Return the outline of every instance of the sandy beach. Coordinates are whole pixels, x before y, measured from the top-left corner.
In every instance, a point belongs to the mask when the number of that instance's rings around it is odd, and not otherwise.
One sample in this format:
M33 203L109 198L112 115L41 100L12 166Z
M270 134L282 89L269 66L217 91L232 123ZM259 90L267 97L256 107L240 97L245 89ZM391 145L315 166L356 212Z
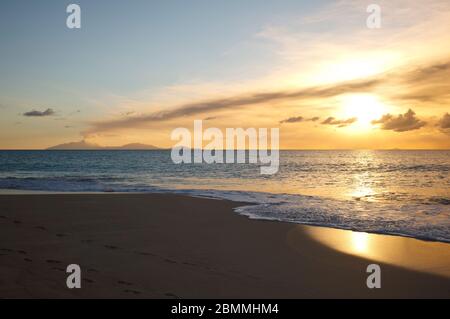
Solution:
M251 220L232 211L239 203L227 201L198 198L167 194L80 194L14 195L0 195L0 298L316 298L416 298L450 298L450 244L381 235L359 235L345 230L333 230L329 233L314 235L320 228L279 222ZM377 254L357 255L327 243L327 239L345 246L345 236L368 236L377 249ZM366 285L366 266L373 263L380 264L382 271L382 289L368 289ZM66 267L70 264L79 264L82 270L82 288L69 290L66 286ZM356 250L370 250L362 246L369 240L365 237L356 246Z

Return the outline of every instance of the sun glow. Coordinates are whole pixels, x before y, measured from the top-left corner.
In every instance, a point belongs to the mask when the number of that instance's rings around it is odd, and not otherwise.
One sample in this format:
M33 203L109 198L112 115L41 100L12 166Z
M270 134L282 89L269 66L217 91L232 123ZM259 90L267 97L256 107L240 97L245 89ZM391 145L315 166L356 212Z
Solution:
M349 51L341 52L338 57L324 61L318 64L310 78L310 81L317 84L331 83L366 78L380 74L398 65L402 60L402 56L399 52L389 51L366 51L353 54Z
M341 101L343 117L348 118L357 117L357 122L353 125L360 129L370 129L372 126L371 121L378 119L384 114L388 113L388 107L380 101L377 96L370 94L352 94L343 96Z
M369 244L369 236L367 233L357 232L352 232L351 235L351 243L356 253L367 253Z

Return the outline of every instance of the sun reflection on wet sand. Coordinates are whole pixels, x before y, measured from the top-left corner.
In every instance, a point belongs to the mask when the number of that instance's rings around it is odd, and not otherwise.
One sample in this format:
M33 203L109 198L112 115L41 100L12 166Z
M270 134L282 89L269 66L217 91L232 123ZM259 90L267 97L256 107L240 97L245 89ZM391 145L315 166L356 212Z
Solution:
M301 233L305 232L308 236L322 244L343 253L359 256L375 262L380 262L395 265L400 267L417 271L445 276L450 278L450 244L438 242L429 242L405 237L373 234L328 228L298 225L291 231L289 235L291 239L295 237L297 232L299 237ZM290 240L291 245L297 241ZM292 247L296 249L300 247Z
M352 232L351 235L351 243L353 246L353 248L356 252L363 253L367 252L369 247L368 245L369 243L369 238L368 234L364 233L356 232Z

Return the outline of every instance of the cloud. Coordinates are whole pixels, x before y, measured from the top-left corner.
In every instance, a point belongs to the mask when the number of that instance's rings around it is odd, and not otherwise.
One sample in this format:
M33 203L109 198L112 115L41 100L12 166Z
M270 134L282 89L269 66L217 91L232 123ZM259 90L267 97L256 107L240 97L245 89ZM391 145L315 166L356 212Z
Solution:
M407 93L401 94L394 97L401 100L408 100L422 102L440 102L443 104L447 104L450 97L450 62L448 61L444 63L437 63L422 67L417 68L396 76L400 83L407 86ZM389 80L389 75L385 77Z
M55 114L54 110L50 108L48 108L44 111L38 111L34 110L23 113L23 116L32 117L39 117L50 116Z
M256 92L244 95L237 95L224 98L204 100L192 103L185 103L166 111L162 111L146 114L132 115L110 120L93 122L88 130L82 133L86 136L101 132L120 129L146 127L151 123L170 120L190 116L194 116L222 110L227 110L267 103L294 101L309 101L315 99L321 99L330 98L344 94L363 92L371 92L383 87L389 88L391 91L393 87L398 91L404 90L399 85L407 88L407 94L393 96L393 99L426 101L443 100L450 98L450 82L450 61L431 64L413 69L400 69L371 77L325 85L321 85L293 90L280 90L265 92ZM352 123L331 124L334 125L347 125ZM286 123L293 123L294 119ZM420 122L415 124L420 125Z
M370 123L375 124L381 124L381 128L384 130L392 130L398 132L402 132L414 130L419 129L427 123L421 120L416 117L415 112L410 109L406 113L395 116L388 113L382 116L379 120L375 120Z
M449 113L445 113L442 118L439 120L438 125L440 128L445 129L450 129L450 115Z
M341 127L345 127L357 121L357 118L355 117L344 120L340 120L336 119L333 117L328 117L328 118L324 120L321 124L326 125L336 125L341 128Z
M297 123L305 121L311 121L315 122L315 121L319 120L319 117L314 117L306 119L305 118L301 116L296 116L298 117L291 117L286 119L279 122L280 124L289 123Z
M293 100L327 98L347 93L356 92L363 92L371 89L378 85L380 81L379 79L371 79L367 80L352 81L335 84L334 85L320 86L287 91L260 92L247 95L218 99L209 100L192 103L188 103L168 111L162 111L140 116L129 117L108 121L93 123L93 126L84 135L88 135L93 133L115 129L129 128L133 128L157 121L163 121L188 116L226 109L236 108L264 103Z
M430 65L423 67L416 68L416 69L405 74L404 78L406 82L410 83L415 82L421 82L428 81L432 78L439 78L443 75L447 77L450 71L450 62L446 62L444 63L438 63Z
M287 123L296 123L304 121L304 118L302 116L299 116L295 117L291 117L286 119L279 122L280 124Z
M120 115L127 117L127 116L131 116L137 113L135 112L137 111L128 111L123 113Z

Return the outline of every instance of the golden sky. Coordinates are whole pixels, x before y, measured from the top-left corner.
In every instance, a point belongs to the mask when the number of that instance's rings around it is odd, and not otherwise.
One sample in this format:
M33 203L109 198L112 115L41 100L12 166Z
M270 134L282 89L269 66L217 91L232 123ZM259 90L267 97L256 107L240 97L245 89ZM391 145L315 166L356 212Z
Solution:
M44 148L56 144L82 140L103 145L118 145L138 142L169 148L175 143L169 139L171 131L178 127L192 128L194 119L203 119L205 127L280 128L280 146L284 149L388 149L392 148L419 149L450 148L450 1L378 1L381 8L381 29L369 29L366 25L366 3L362 1L341 1L322 4L306 11L277 13L277 18L258 21L250 33L239 31L240 38L231 45L221 47L211 61L202 66L202 71L188 72L183 69L191 60L182 61L178 67L172 63L167 66L167 74L180 74L179 78L155 85L151 80L129 81L96 90L87 88L81 89L81 84L61 82L24 98L23 92L34 91L33 81L17 92L3 92L0 108L2 115L0 133L0 148ZM154 69L134 68L132 80L152 74ZM124 61L109 61L111 69ZM165 78L163 66L155 78ZM122 70L116 73L117 78L127 78ZM29 75L39 78L40 74L31 69ZM108 59L101 56L92 59Z

